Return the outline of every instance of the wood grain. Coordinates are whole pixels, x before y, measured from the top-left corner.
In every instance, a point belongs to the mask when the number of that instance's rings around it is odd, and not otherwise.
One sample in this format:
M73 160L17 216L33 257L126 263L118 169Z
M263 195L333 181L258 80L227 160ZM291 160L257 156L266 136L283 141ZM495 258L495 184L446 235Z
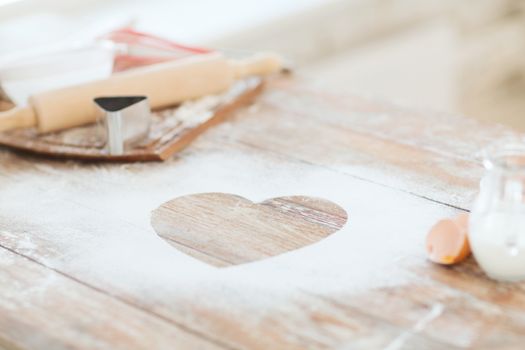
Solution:
M152 225L160 236L173 246L189 255L218 267L235 265L255 261L285 253L314 243L339 230L347 222L347 215L344 209L327 200L300 196L273 198L256 204L240 196L222 193L202 193L177 198L163 204L152 213Z
M230 130L229 139L314 164L328 167L364 179L467 210L474 198L482 171L479 152L486 145L499 140L519 137L518 133L500 125L488 124L460 116L433 112L417 112L388 103L366 100L361 98L320 92L303 84L297 84L291 81L280 81L281 89L272 88L264 97L263 108L256 110L251 118L239 118L236 129ZM264 117L267 122L262 124L257 121Z
M225 343L234 348L264 349L271 347L278 347L286 349L299 349L309 346L319 348L341 348L350 342L358 344L357 348L379 347L386 346L400 334L404 332L403 328L393 326L387 321L379 320L352 309L346 313L337 313L338 306L330 307L313 297L300 292L283 305L277 302L277 306L248 309L238 299L248 298L248 303L265 296L268 292L263 288L255 295L240 292L220 284L215 288L201 288L197 291L192 290L187 300L179 286L175 290L164 287L167 291L161 296L147 295L134 291L133 284L119 285L117 281L107 281L68 264L61 264L61 270L90 283L154 314L181 324L200 333L208 334L221 343ZM82 221L99 220L107 232L102 231L96 226L89 225L82 230L91 229L89 236L105 235L114 230L120 230L131 240L137 230L127 222L102 215L100 211L86 208L86 201L83 205L55 197L53 201L47 201L48 210L67 206L72 212L81 213ZM53 240L53 227L66 226L81 227L80 223L73 222L65 216L41 235L29 235L37 248L30 251L33 257L47 264L52 256L60 262L68 251L58 240ZM13 236L3 238L4 243L20 252L24 252L24 245L20 244L34 228L32 224L35 218L22 222L15 222L12 227L0 226L0 230L9 230ZM96 184L82 180L93 175L85 174L77 181L84 186L84 191L105 191L127 185L109 182L111 176L99 176ZM407 339L406 344L425 344L430 348L442 348L442 342L427 339L419 334ZM263 159L274 166L283 166L273 156L265 155L246 148L242 150L255 158ZM46 175L41 173L43 177L63 178L61 174L54 171ZM362 186L366 187L366 182L353 180L355 190ZM33 199L33 205L40 206L42 196L38 196ZM418 314L412 315L406 327L417 321ZM244 321L254 321L239 323L239 312L245 316ZM360 232L364 237L373 233L373 226L370 231ZM177 266L165 265L164 270L169 271ZM268 312L274 316L258 319ZM312 309L304 307L307 305L315 305ZM46 199L47 189L42 189ZM181 268L186 269L188 265L182 264ZM141 275L135 283L140 283ZM356 297L352 293L347 297ZM203 301L208 299L212 304ZM344 266L346 270L352 266ZM51 169L43 168L46 172ZM1 222L8 222L5 218ZM226 309L218 306L223 305Z
M0 246L0 323L0 348L5 349L145 349L156 348L160 349L177 348L221 349L223 348L213 343L163 320L157 318L64 276L54 271L39 265Z
M18 262L2 264L0 294L27 306L23 315L6 311L10 322L0 324L0 344L10 347L37 349L51 344L53 348L118 348L121 342L129 348L142 348L146 339L158 341L158 348L170 348L167 339L183 334L180 348L192 348L193 337L212 346L239 349L490 349L520 349L525 339L524 283L508 285L489 280L472 260L453 268L436 267L425 260L423 238L435 220L468 209L482 170L475 153L487 142L515 135L514 131L458 117L404 109L399 106L316 90L299 80L273 81L255 106L237 111L236 117L210 130L179 155L163 163L116 166L53 161L0 151L0 242ZM182 254L158 237L149 224L150 211L169 200L185 195L211 191L233 192L255 201L291 195L319 196L335 202L349 212L350 220L342 231L296 252L226 269L213 269ZM22 289L52 271L59 274L60 288L46 288L46 302L19 294L13 281L22 280ZM176 213L188 223L202 219L202 212L179 207ZM110 337L103 330L132 324L129 334ZM283 203L269 201L267 213L278 218L284 214L274 209ZM197 259L208 258L207 251L195 249L203 242L190 242ZM334 227L339 224L334 215L319 227ZM323 206L313 206L316 214L331 212ZM297 221L313 229L314 222ZM66 297L70 298L63 308L57 306ZM107 323L116 317L123 323ZM285 215L300 215L294 210Z

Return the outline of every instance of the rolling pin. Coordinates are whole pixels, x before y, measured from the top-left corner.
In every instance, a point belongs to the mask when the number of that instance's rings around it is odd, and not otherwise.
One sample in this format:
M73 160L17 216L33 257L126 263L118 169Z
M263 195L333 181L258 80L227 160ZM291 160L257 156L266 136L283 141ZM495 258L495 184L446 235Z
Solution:
M230 88L234 80L253 75L265 75L274 73L283 69L283 61L279 56L272 54L259 54L243 60L230 60L218 53L200 55L138 68L115 74L106 79L91 82L35 94L29 98L28 107L17 107L0 113L0 131L29 127L36 127L40 133L56 131L95 122L100 115L92 100L100 96L143 95L148 96L152 109L159 109L175 105L186 100L223 92Z

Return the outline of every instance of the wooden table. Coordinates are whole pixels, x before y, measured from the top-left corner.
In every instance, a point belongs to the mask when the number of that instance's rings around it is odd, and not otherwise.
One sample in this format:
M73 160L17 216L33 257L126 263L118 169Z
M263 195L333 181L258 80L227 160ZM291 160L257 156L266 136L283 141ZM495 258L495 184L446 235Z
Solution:
M299 78L272 82L256 104L239 112L230 121L211 130L175 158L164 163L107 165L54 161L0 150L0 349L322 349L520 349L525 343L525 284L500 284L487 279L472 259L451 269L430 264L424 254L424 235L436 220L467 210L475 194L482 169L474 154L488 142L514 134L510 130L457 116L414 111L371 100L321 91ZM265 260L223 268L214 267L176 250L157 236L150 224L150 212L163 203L180 195L205 192L235 193L256 202L275 197L294 195L315 196L330 200L346 210L349 221L340 231L313 245Z

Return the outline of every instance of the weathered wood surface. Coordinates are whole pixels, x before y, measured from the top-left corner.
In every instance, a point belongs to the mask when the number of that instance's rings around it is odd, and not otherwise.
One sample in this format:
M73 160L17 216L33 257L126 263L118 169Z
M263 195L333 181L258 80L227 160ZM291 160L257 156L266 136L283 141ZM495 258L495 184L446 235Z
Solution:
M323 199L300 196L294 196L268 199L260 203L254 203L240 196L222 193L202 193L180 197L163 204L152 213L152 225L156 232L171 245L193 257L219 267L236 265L259 260L291 251L317 242L342 228L347 220L347 214L342 208L331 202Z
M23 257L7 249L0 249L0 283L1 287L0 310L0 348L15 349L33 348L38 349L67 349L71 348L100 349L109 348L116 349L143 348L141 349L188 347L214 349L223 348L208 341L202 336L194 335L172 323L152 316L147 312L133 307L106 294Z
M510 130L459 117L411 111L393 105L322 92L297 79L273 82L255 106L239 111L233 119L210 130L178 156L164 163L115 165L100 165L53 161L0 151L0 160L0 345L9 348L200 348L205 346L233 349L520 349L525 341L525 284L499 284L486 278L472 259L454 268L443 268L427 262L424 255L424 235L437 219L468 209L482 170L475 154L485 143L514 135ZM348 212L348 223L339 231L318 242L295 251L250 263L218 269L173 248L156 234L150 223L150 213L161 204L180 196L205 192L233 193L256 203L271 198L296 195L323 198L335 203ZM18 292L39 289L41 298ZM48 274L57 276L53 283L42 282ZM188 220L203 214L187 210Z

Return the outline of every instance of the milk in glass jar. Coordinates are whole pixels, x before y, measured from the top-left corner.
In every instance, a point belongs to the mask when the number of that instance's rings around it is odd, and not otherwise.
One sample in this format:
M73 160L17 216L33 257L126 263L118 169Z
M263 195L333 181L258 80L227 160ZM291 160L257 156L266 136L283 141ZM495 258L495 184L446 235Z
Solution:
M511 143L496 145L489 147L483 152L485 172L480 184L480 192L471 211L469 226L469 240L474 256L482 268L491 278L504 281L514 281L525 280L525 142L523 143Z

